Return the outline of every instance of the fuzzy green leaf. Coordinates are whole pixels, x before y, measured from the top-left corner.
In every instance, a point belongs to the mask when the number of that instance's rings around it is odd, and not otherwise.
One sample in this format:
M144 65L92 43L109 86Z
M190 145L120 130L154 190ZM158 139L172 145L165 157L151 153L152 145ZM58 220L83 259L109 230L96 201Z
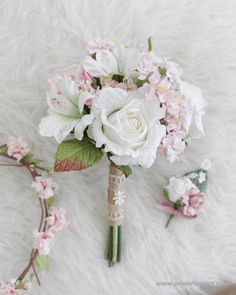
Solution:
M56 197L54 196L50 197L50 198L46 200L48 206L50 206L54 205L56 201Z
M131 170L130 166L126 165L120 165L122 166L118 166L119 170L126 176L126 178L132 174L132 168Z
M89 139L85 138L79 141L80 140L74 139L65 141L60 144L58 148L56 153L56 157L54 165L54 172L62 172L76 170L81 170L89 167L98 162L103 156L103 152L94 145Z
M163 193L164 197L168 200L169 200L169 194L167 190L165 189L164 188Z
M0 154L6 154L8 150L8 149L7 145L4 145L0 147Z
M208 184L208 175L207 171L206 171L202 169L198 169L198 170L193 171L186 174L184 175L190 178L193 183L197 186L200 191L206 193ZM205 180L200 182L199 181L201 173L205 174ZM196 177L192 178L191 175L192 174L196 174Z
M41 270L48 270L49 266L48 256L40 255L38 255L36 259L36 263L38 268Z
M33 154L28 154L24 157L23 157L22 161L23 161L28 164L31 164L36 165L42 162L42 160L35 158Z
M159 67L158 69L161 76L162 77L166 76L166 71L168 71L164 68Z

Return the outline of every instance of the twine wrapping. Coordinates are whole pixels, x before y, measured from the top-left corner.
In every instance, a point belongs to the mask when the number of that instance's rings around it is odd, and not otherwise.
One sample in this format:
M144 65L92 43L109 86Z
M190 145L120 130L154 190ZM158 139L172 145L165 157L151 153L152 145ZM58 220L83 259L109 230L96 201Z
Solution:
M125 196L124 189L124 183L126 178L124 174L113 164L111 162L110 166L109 175L108 200L108 217L109 225L112 226L117 226L122 225L124 218L124 200Z

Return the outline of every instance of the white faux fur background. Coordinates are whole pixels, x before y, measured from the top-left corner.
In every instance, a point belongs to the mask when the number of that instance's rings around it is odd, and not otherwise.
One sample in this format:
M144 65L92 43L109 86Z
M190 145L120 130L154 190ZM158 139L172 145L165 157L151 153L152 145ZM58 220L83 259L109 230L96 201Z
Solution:
M60 187L59 203L67 209L70 228L60 235L52 252L50 271L41 275L42 287L35 285L31 294L56 295L68 294L73 295L143 295L212 294L216 288L208 286L192 286L160 287L157 282L218 282L223 285L236 282L236 151L236 4L235 0L145 0L27 0L0 0L0 142L5 143L8 135L20 135L26 139L37 156L52 164L56 146L55 139L41 138L38 132L38 125L47 108L45 96L48 80L59 68L79 62L84 52L86 41L95 36L119 39L127 44L138 45L145 42L148 36L153 35L154 49L160 54L172 59L183 67L185 79L201 88L208 104L204 119L206 134L201 140L193 141L179 163L171 165L160 159L148 170L137 168L127 182L126 218L123 230L123 258L121 263L109 269L104 258L108 227L106 218L108 162L104 159L95 166L83 172L59 174L55 176ZM25 170L0 167L0 281L5 281L18 275L27 261L32 241L32 231L38 222L39 210L35 193L30 188L31 179ZM173 174L180 175L198 167L204 158L209 158L213 164L209 177L209 187L204 212L197 220L187 221L176 217L168 229L163 228L168 216L155 208L156 202L161 199L161 188Z

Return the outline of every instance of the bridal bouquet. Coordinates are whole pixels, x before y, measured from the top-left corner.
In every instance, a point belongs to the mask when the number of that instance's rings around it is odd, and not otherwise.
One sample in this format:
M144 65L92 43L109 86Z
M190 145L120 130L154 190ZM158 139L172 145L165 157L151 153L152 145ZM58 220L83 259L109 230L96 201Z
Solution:
M124 217L124 200L125 196L124 185L125 180L132 172L130 166L137 165L147 168L153 164L157 157L162 156L170 162L177 160L188 144L190 137L190 129L198 130L203 134L202 116L204 112L204 102L200 89L181 79L182 69L176 64L155 54L152 50L151 38L148 42L147 50L129 47L106 40L95 39L87 44L85 57L78 63L60 71L49 81L49 89L47 93L48 115L40 122L40 132L42 136L54 137L59 145L56 153L54 171L60 172L85 169L98 162L105 154L110 162L108 196L108 220L110 228L109 232L108 255L109 266L121 260L121 229Z

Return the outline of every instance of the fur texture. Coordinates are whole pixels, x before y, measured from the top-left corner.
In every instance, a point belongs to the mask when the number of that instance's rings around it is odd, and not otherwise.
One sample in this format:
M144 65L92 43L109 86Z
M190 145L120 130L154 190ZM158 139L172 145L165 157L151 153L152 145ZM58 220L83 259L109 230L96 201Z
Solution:
M184 68L184 78L201 88L208 103L207 113L204 119L206 136L199 140L193 141L179 163L171 165L160 159L148 170L136 167L133 174L127 182L126 218L123 230L123 261L110 270L104 257L107 233L107 182L108 164L105 159L94 167L80 173L69 173L55 175L60 188L60 203L67 209L70 228L60 236L52 253L50 270L45 274L40 275L43 285L40 289L35 285L32 294L55 295L69 294L98 295L127 295L131 294L144 295L212 294L215 288L208 286L191 286L159 287L156 282L178 282L191 281L232 283L236 276L236 215L235 180L236 158L235 148L236 140L236 85L235 81L236 63L236 1L204 0L195 1L147 0L112 1L106 0L56 0L41 1L35 0L1 0L0 5L0 141L4 144L9 134L22 136L29 142L34 153L52 163L56 147L55 139L41 138L38 132L38 125L47 108L45 96L48 79L60 68L78 62L83 55L85 42L95 36L119 39L127 44L145 43L148 36L152 34L155 51L178 62ZM39 211L35 193L29 188L31 180L26 171L0 167L0 185L1 189L0 204L0 282L16 277L28 258L32 239L32 231L37 223ZM209 158L213 164L210 174L210 180L204 212L197 220L187 221L176 217L168 229L163 228L168 215L157 210L155 204L161 197L161 186L167 184L168 178L174 174L178 176L198 167L204 158Z

